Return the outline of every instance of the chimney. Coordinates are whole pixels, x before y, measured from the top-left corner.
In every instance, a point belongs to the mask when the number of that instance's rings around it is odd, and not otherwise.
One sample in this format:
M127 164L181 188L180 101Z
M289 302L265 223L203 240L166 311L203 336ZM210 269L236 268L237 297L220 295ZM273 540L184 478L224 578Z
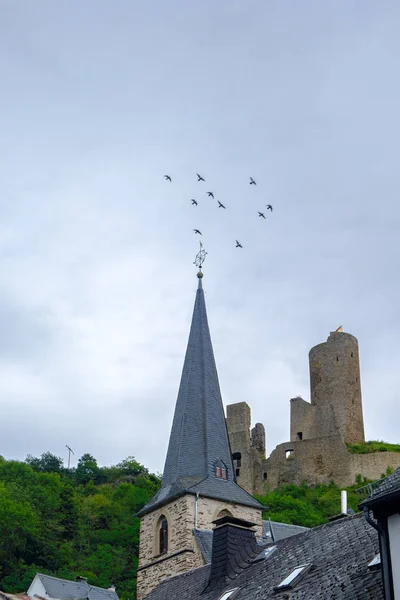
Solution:
M248 521L230 516L225 516L213 522L215 526L213 533L211 568L210 578L207 586L204 592L208 592L220 587L225 587L254 560L255 557L259 555L261 549L257 543L254 530L252 528L255 524Z
M116 590L116 588L114 584L110 584L112 585L108 588L108 591L115 592Z
M342 490L341 493L341 513L345 515L347 515L347 492L346 490Z

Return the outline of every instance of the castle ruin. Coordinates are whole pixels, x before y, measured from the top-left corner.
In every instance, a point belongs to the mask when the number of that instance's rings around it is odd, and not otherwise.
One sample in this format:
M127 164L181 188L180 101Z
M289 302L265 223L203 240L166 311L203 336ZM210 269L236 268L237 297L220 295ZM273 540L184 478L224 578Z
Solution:
M251 414L249 406L244 402L227 406L227 426L238 483L250 493L264 493L266 484L270 490L287 483L306 484L328 483L332 481L342 487L354 485L357 476L372 480L379 479L389 466L393 468L400 466L400 454L392 452L379 452L368 454L352 454L346 445L365 442L362 403L358 343L354 336L339 329L330 334L326 342L319 344L311 349L309 355L311 402L295 396L290 402L290 441L278 445L267 459L264 426L259 423L250 431Z

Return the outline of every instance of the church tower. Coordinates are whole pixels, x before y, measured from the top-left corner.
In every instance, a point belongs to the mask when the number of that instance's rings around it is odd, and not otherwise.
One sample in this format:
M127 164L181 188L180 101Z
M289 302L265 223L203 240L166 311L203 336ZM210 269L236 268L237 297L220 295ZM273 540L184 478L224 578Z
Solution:
M208 323L202 281L203 274L200 270L190 333L175 410L161 486L160 490L138 514L141 518L139 554L139 566L137 576L137 598L141 600L165 578L182 573L205 564L202 552L197 540L201 538L198 532L211 530L213 521L223 516L230 515L256 523L257 533L261 537L262 517L261 512L262 506L248 493L237 484L233 466L227 429Z

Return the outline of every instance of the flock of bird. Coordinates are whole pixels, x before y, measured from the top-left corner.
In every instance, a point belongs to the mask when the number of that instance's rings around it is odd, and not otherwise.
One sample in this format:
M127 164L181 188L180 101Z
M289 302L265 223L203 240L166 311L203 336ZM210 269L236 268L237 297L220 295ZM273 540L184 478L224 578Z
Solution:
M198 173L196 173L198 182L205 182L205 178ZM218 208L226 209L227 208L221 201L217 200L218 204ZM190 201L193 206L198 206L198 201L191 197ZM207 196L215 200L213 191L207 191ZM169 175L164 175L165 180L172 183L172 177ZM256 181L251 176L249 183L251 185L257 185ZM258 211L258 216L261 218L266 219L265 213ZM242 244L236 239L236 248L243 248ZM198 235L202 235L202 232L198 229L193 229L194 233ZM271 204L267 204L266 207L267 210L273 211L273 207Z

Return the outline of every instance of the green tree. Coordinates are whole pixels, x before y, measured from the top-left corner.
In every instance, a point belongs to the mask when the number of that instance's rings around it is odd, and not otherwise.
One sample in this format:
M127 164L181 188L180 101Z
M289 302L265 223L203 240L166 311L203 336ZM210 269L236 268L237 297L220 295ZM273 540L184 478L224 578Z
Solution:
M50 472L61 473L63 470L63 459L47 451L48 452L43 453L40 458L27 455L25 462L35 470L43 472Z
M90 453L85 453L78 461L77 467L75 473L75 477L77 482L81 484L85 484L91 481L98 481L100 473L100 469L98 466L97 461Z

